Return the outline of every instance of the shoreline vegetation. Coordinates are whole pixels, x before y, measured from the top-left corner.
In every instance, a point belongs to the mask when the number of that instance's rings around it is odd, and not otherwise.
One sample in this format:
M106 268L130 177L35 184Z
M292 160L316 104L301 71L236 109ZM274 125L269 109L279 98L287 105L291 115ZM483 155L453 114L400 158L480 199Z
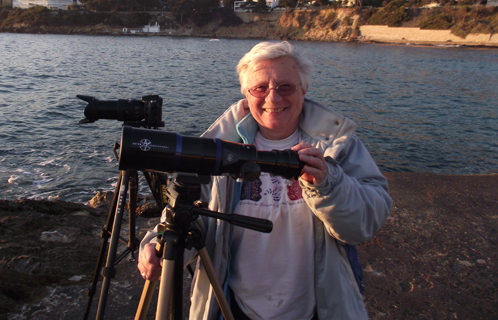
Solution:
M363 295L370 319L498 319L498 221L498 174L466 175L447 175L399 172L384 173L389 183L393 206L390 216L379 232L368 242L357 246L365 277L366 287ZM0 200L0 314L0 319L54 319L54 315L61 320L78 319L84 312L88 298L85 292L90 286L102 239L99 234L105 224L112 194L97 195L86 205L54 200ZM136 312L144 283L136 268L136 261L128 257L116 266L116 277L112 279L106 310L109 319L126 319ZM159 210L153 211L153 199L138 208L136 219L137 238L141 239L159 220ZM129 213L125 212L120 235L126 239ZM101 287L97 287L90 315L95 314ZM191 279L186 274L184 304L188 308L188 283ZM152 320L155 308L154 297L148 315ZM121 246L118 253L126 247Z
M426 8L409 6L409 2L396 0L383 7L357 7L345 8L323 7L309 7L305 10L286 9L282 11L260 12L233 12L231 8L220 8L211 10L208 16L189 17L165 11L119 11L97 12L86 10L60 10L55 12L43 7L36 7L25 9L2 7L0 13L0 32L15 33L57 34L113 35L200 37L217 39L222 38L231 38L336 42L392 43L399 44L492 47L498 47L498 6L464 5ZM160 33L149 33L141 31L131 34L130 29L156 25L160 27Z

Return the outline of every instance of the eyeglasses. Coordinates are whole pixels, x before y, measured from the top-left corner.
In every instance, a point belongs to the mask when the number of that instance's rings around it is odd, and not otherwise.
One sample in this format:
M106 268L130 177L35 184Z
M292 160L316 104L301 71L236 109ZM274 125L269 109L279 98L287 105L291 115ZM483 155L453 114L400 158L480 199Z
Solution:
M253 96L257 98L264 98L269 95L270 91L273 89L281 96L289 96L295 93L300 85L302 84L295 85L285 84L281 84L274 88L270 88L267 86L256 86L248 89L248 92Z

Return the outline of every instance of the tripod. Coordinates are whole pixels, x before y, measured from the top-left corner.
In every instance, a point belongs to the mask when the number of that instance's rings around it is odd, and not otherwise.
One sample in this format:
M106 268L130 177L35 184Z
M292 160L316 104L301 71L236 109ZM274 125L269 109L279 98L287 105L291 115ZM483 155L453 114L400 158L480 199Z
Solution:
M88 319L93 299L100 276L103 278L101 291L97 313L97 319L103 319L111 279L115 277L115 266L130 253L134 258L134 252L138 246L139 242L136 238L135 231L135 213L137 205L138 191L138 171L120 171L112 203L106 223L101 232L102 241L90 288L87 292L88 300L84 316L84 320ZM164 207L163 200L161 196L162 185L165 180L157 173L142 172L151 190L158 207L162 209ZM127 241L120 236L121 225L125 209L126 199L129 193L129 239ZM126 249L116 258L116 253L120 241L126 245ZM114 152L117 158L116 151L119 147L116 143L114 147Z
M235 225L266 233L271 232L272 228L271 221L234 214L223 214L201 208L200 201L195 202L200 196L200 186L199 181L206 183L210 180L206 177L198 177L194 175L176 174L168 185L168 204L166 208L166 222L158 225L158 241L156 245L156 251L163 261L156 316L156 320L164 320L168 319L177 320L183 320L182 300L183 280L183 264L184 250L194 248L198 251L200 257L212 286L223 316L229 320L233 320L233 316L206 249L202 235L195 220L201 215L227 221ZM135 320L144 320L151 300L156 281L147 280L144 287Z

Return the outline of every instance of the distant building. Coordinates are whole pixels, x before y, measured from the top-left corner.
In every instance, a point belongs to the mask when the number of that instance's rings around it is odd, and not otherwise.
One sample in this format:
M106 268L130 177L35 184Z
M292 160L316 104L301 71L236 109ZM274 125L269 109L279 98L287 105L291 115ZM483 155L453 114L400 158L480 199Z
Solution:
M150 23L142 28L142 31L148 33L160 33L160 27L157 22L156 22L154 26L151 26Z
M150 23L142 28L136 29L130 28L123 28L123 33L137 34L142 33L160 33L160 27L156 21L155 25L151 26Z
M27 9L36 6L41 6L46 7L52 10L66 10L68 5L76 4L78 2L75 0L12 0L12 7L16 8L18 7L23 9Z

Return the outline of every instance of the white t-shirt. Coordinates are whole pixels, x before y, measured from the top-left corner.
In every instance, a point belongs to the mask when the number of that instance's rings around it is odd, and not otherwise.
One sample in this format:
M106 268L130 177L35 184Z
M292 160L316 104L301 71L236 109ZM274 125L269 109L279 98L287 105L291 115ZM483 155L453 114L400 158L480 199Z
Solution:
M308 320L312 318L315 307L313 214L302 197L302 191L297 181L272 176L263 172L258 180L251 182L244 182L240 199L234 213L271 220L273 224L272 233L263 233L239 227L234 227L232 244L229 285L234 292L238 304L243 312L251 319L299 319ZM283 140L267 140L258 133L255 139L256 149L265 151L289 149L300 142L300 133L298 129L294 134Z

